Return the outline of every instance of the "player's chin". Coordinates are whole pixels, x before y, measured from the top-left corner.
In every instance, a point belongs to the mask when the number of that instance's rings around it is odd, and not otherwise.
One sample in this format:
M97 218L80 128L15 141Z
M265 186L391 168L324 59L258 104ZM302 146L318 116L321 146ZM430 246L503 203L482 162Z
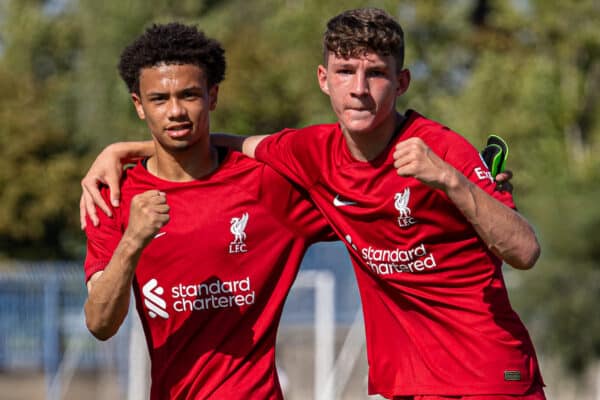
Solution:
M346 131L354 135L361 135L368 134L374 130L374 124L370 121L364 121L354 121L346 125Z
M362 115L352 115L350 116L346 115L342 118L340 120L341 123L347 131L359 133L366 132L373 129L374 123L374 119L371 115L366 114Z
M180 152L185 151L191 148L193 143L191 141L187 140L171 140L167 142L169 143L164 143L164 147L169 150L175 152Z

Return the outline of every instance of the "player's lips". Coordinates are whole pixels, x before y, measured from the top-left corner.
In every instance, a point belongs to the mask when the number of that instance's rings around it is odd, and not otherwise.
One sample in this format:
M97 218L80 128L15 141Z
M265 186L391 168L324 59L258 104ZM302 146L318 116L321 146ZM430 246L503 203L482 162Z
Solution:
M176 138L184 136L190 134L193 126L191 123L183 123L181 124L176 124L167 126L166 131L169 136L173 138Z
M372 109L367 107L348 107L350 108L346 108L346 112L357 113L372 113Z
M371 105L362 103L363 104L358 103L356 104L348 105L345 105L345 109L349 111L368 111L370 112L373 108Z

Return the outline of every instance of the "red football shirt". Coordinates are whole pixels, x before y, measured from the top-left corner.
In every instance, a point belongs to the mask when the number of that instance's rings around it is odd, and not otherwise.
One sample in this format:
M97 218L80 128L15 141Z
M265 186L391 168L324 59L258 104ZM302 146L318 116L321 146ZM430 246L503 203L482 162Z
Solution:
M521 394L527 390L539 373L533 346L526 329L510 305L501 270L501 261L489 251L469 223L442 191L433 189L415 179L397 176L393 163L393 151L396 143L411 137L420 137L439 156L484 190L510 207L514 207L511 194L494 191L495 185L477 150L458 134L414 112L409 112L403 125L391 144L379 157L370 162L356 161L349 152L338 124L312 126L298 130L285 130L264 140L257 149L256 157L306 189L350 252L361 296L365 322L369 371L369 392L387 396L425 394L455 395L476 394Z
M137 267L133 286L137 308L144 328L151 360L151 399L242 399L282 399L275 366L275 345L277 328L285 299L295 278L305 250L314 241L334 238L327 223L309 200L291 184L268 167L235 152L231 152L212 175L204 179L183 183L168 182L153 176L140 164L128 171L122 183L122 205L114 210L114 218L106 218L100 211L101 222L98 227L87 224L88 245L85 266L86 279L107 265L127 225L131 200L134 195L153 189L164 191L170 208L170 220L143 251ZM107 189L102 194L108 199Z

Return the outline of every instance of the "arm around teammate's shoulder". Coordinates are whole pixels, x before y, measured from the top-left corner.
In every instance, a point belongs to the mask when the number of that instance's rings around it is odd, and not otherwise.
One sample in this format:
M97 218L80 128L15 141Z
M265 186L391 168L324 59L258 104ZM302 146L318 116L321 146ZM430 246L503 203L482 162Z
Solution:
M212 145L227 147L240 152L251 158L255 158L255 151L258 145L263 139L270 135L261 135L245 136L221 133L214 133L210 135Z
M89 170L81 181L82 193L80 200L80 219L82 231L86 226L86 215L91 220L94 226L99 225L99 218L96 209L97 205L108 217L113 216L110 208L102 197L99 188L101 184L107 185L109 189L111 202L113 207L118 207L120 199L120 189L119 185L121 176L123 171L122 165L133 159L145 157L153 155L154 151L154 146L153 141L144 141L140 142L120 142L114 143L108 146L97 156Z

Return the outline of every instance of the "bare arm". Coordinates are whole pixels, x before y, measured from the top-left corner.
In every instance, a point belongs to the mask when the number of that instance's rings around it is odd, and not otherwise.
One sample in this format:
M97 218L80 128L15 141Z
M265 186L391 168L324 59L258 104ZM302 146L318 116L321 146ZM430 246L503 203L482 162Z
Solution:
M460 172L440 158L419 138L412 138L398 144L394 156L394 165L399 175L404 176L412 176L430 186L443 190L471 224L482 239L492 251L510 265L519 269L529 269L534 265L540 255L540 248L535 234L530 224L518 213L495 199L469 180Z
M255 151L258 145L263 139L270 135L264 135L244 136L220 133L211 134L211 144L221 146L228 147L244 153L247 157L255 158Z
M448 196L473 226L479 235L494 253L499 256L510 265L519 269L528 269L534 266L540 254L540 247L535 234L531 226L523 216L495 199L469 180L461 172L455 171L450 177L446 190Z
M81 182L82 190L82 195L80 199L80 218L81 228L85 230L87 214L95 227L99 222L96 212L95 204L108 216L113 216L110 209L100 194L99 185L104 184L109 187L111 202L114 207L119 207L120 194L119 183L122 172L123 161L144 157L148 157L154 154L154 145L152 141L144 141L140 142L120 142L109 145L98 155L87 173Z
M88 295L84 307L87 327L94 336L102 341L111 337L117 332L128 312L131 286L138 261L143 250L162 226L168 222L169 218L168 212L169 208L164 194L152 189L137 196L132 200L129 224L109 263L103 271L95 273L87 283Z
M113 216L110 209L100 194L99 185L104 184L108 186L113 207L119 207L120 194L119 183L122 172L123 161L139 158L152 156L154 152L154 146L153 141L143 141L139 142L119 142L107 146L97 157L81 182L82 190L82 195L80 199L80 219L81 229L85 229L87 215L96 227L100 221L97 216L96 205L108 216ZM266 135L249 136L249 137L227 134L211 134L211 144L228 147L242 152L251 158L255 158L255 150L258 144Z

